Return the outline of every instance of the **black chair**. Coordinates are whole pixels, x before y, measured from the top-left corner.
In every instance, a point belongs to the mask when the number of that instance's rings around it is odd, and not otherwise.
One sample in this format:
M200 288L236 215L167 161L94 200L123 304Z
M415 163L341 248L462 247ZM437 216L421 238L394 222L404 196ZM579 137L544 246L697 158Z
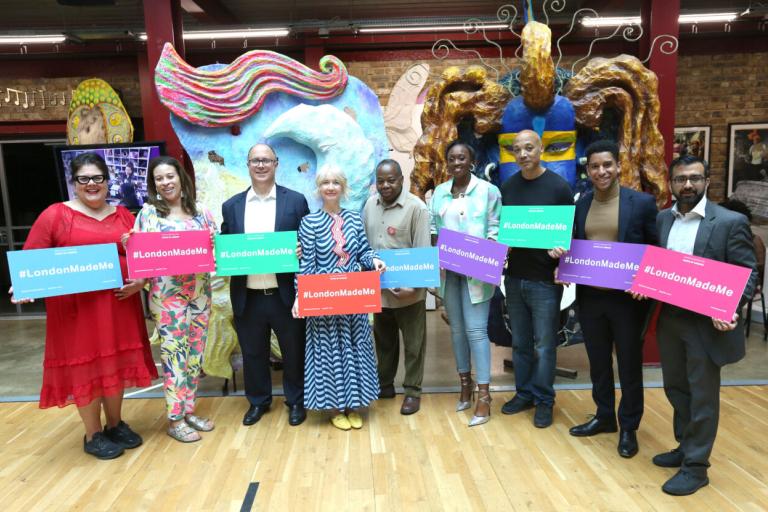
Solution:
M745 320L745 333L746 337L749 337L752 318L752 308L754 300L759 296L760 300L763 320L764 333L763 337L764 341L768 342L768 314L766 314L765 295L761 286L755 292L748 302Z

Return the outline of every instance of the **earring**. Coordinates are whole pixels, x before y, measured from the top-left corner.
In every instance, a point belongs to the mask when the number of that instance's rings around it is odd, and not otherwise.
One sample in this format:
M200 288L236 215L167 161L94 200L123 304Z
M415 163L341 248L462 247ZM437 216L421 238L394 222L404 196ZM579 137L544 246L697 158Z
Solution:
M180 198L184 198L184 193L182 192L184 191L180 192Z
M158 200L162 200L162 198L160 194L158 192L156 195L156 199Z
M472 164L470 168L470 172L473 173L474 173L476 168L475 165L476 164Z

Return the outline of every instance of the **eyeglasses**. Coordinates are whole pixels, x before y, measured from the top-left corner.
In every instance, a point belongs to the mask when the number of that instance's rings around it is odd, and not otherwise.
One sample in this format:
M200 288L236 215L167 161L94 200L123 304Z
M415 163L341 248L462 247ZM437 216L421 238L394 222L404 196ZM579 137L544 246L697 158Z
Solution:
M685 185L689 181L694 185L702 183L706 180L706 177L699 175L694 175L690 176L677 176L671 179L672 183L676 185Z
M94 175L92 176L76 176L73 180L80 184L87 185L91 181L96 184L100 184L105 182L107 178L105 175Z
M264 166L272 164L273 164L278 160L272 159L260 159L254 158L248 160L248 163L252 165L260 167L260 166Z

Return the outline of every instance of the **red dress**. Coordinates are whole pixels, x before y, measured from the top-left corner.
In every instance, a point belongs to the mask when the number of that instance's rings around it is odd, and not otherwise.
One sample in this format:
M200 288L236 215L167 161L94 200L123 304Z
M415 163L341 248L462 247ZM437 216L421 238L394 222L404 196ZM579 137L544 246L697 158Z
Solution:
M47 319L43 379L39 408L70 405L85 406L96 398L118 394L126 387L147 387L158 375L152 358L139 293L119 302L112 290L97 291L46 298ZM115 212L100 221L72 209L60 202L47 208L36 220L23 249L33 249L109 243L117 243L123 279L127 276L125 252L119 241L121 235L133 227L134 218L126 208L118 206Z

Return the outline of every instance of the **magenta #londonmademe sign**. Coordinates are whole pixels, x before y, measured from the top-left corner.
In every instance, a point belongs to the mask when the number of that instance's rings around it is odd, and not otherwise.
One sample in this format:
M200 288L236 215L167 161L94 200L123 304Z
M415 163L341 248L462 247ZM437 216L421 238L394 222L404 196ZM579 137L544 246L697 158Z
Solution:
M448 270L492 284L499 285L507 251L507 246L493 241L442 228L439 234L437 244L439 251L439 263L441 268Z
M629 289L637 272L646 249L648 245L603 241L574 239L571 243L571 248L565 255L561 257L557 271L557 279L564 282L622 290Z
M652 246L648 246L633 284L630 290L667 303L714 318L730 322L741 298L752 269Z

